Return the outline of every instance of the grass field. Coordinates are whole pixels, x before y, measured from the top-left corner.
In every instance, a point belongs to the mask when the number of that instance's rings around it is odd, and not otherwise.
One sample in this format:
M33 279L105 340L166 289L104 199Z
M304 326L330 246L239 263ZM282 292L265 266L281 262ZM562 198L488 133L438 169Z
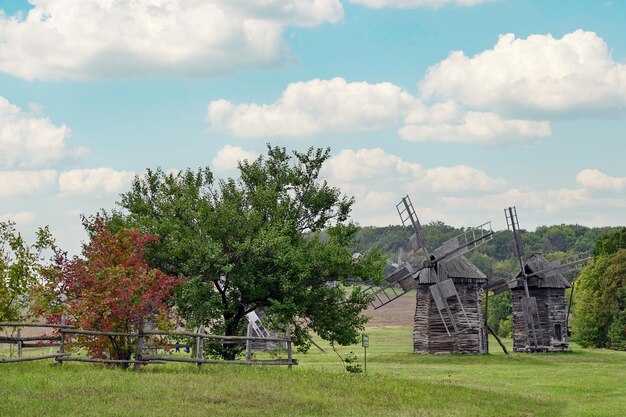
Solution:
M420 356L411 353L411 330L405 327L368 329L370 340L368 354L367 375L347 373L335 353L328 349L325 355L314 348L307 355L299 354L300 365L293 368L208 365L201 368L180 364L154 365L139 372L127 371L83 364L68 363L59 368L50 362L40 362L0 365L0 416L336 416L626 416L626 353L603 350L584 350L574 346L574 353L548 354L513 354L506 357L492 340L492 354L476 356L445 355L441 356ZM363 349L359 346L340 348L343 354L353 350L363 364Z

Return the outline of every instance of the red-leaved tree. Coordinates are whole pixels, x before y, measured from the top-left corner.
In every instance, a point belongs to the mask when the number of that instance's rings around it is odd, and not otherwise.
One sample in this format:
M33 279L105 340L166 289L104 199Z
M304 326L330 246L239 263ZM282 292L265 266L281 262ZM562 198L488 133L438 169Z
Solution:
M90 229L90 242L83 245L82 256L70 258L64 253L58 252L43 281L32 289L35 313L46 317L48 322L59 323L64 314L67 325L73 325L83 329L113 332L136 332L141 324L152 324L158 327L171 322L172 316L171 301L173 297L173 290L181 281L148 266L143 256L148 244L157 240L156 236L142 234L138 229L123 229L114 234L102 219L96 218ZM68 339L70 347L85 348L91 357L129 360L136 346L133 338L124 336L79 336Z

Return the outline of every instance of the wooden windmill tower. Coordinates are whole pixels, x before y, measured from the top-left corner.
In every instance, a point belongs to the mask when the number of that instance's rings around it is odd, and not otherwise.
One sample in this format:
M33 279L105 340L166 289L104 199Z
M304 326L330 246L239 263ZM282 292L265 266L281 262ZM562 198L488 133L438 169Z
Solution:
M512 292L513 326L514 351L536 352L541 351L568 351L568 313L565 294L565 288L571 288L571 284L562 275L580 268L584 262L590 259L587 252L575 255L556 261L549 262L543 255L534 253L525 260L523 243L515 207L510 207L504 210L508 228L513 231L514 241L514 251L520 265L520 271L507 285ZM496 285L494 293L500 292L507 287L500 286L500 291Z
M413 337L415 353L485 353L487 349L485 325L482 312L482 288L487 278L463 255L493 238L490 222L475 228L471 228L458 236L447 241L431 252L427 249L425 234L410 200L407 195L396 207L404 226L411 228L414 232L410 239L413 250L422 252L425 259L419 267L414 267L409 264L402 266L385 278L384 284L380 287L373 286L368 289L371 294L371 303L374 309L380 308L416 288L416 306Z

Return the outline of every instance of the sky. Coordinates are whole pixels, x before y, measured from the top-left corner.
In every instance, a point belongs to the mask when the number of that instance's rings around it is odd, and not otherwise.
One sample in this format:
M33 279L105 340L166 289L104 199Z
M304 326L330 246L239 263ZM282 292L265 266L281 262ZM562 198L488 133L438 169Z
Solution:
M150 167L171 170L209 166L217 177L237 176L237 160L257 158L271 144L304 151L310 147L330 147L332 156L323 170L324 179L356 198L352 219L360 224L380 226L400 223L395 206L408 193L422 222L442 221L455 226L473 226L491 220L495 230L506 229L503 208L516 205L522 228L565 223L593 226L626 225L626 1L579 0L203 0L0 0L0 221L12 220L27 238L40 226L49 225L61 247L76 254L85 235L79 217L115 208L120 194L128 190L134 177Z

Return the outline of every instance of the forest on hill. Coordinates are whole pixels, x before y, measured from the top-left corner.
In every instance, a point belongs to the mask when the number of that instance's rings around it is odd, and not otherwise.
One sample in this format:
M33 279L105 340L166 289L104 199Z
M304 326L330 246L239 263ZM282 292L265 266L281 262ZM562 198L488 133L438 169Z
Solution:
M578 225L563 225L541 226L532 231L522 229L522 236L526 258L533 253L541 253L551 260L558 259L577 253L594 250L597 241L605 234L618 231L620 227L606 227L594 228ZM519 270L519 262L514 255L512 231L504 230L494 232L493 239L466 255L492 282L501 279L511 279ZM418 260L411 248L409 240L413 230L399 225L382 227L361 227L358 234L358 242L353 249L358 252L366 252L371 249L377 247L387 255L390 262L408 261L415 265ZM511 317L510 291L490 298L489 309L489 326L505 337L510 335ZM442 222L431 222L423 227L427 238L427 247L432 250L440 246L443 242L460 234L467 229L453 227ZM577 272L573 276L568 278L575 279Z

